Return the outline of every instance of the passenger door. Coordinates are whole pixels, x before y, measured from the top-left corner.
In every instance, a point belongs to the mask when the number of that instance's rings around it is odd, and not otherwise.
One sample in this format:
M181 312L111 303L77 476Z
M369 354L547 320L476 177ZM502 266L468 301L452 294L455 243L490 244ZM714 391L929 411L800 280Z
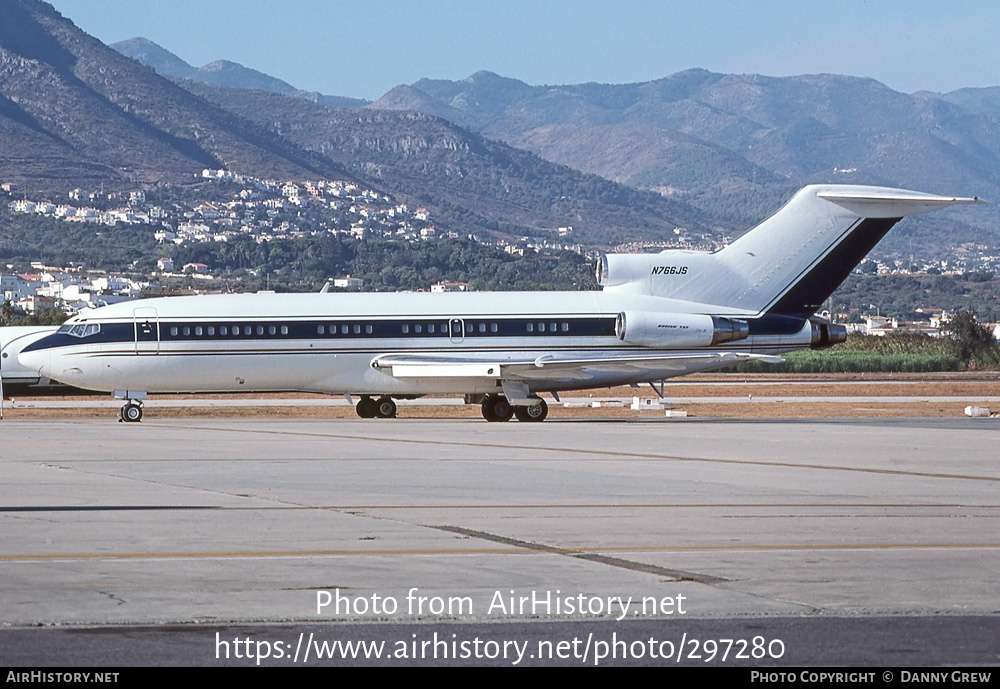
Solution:
M133 310L134 317L135 349L137 355L155 355L159 353L159 343L160 337L158 315L157 310L152 307L138 307Z
M456 343L460 343L464 341L464 321L460 318L451 318L449 324L449 334L451 342Z

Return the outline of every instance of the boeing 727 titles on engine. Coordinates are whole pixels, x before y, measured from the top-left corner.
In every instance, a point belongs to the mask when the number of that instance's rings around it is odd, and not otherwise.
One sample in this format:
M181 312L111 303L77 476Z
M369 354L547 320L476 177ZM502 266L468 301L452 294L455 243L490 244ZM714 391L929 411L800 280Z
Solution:
M480 405L487 421L543 421L548 409L540 394L654 381L753 359L778 360L782 353L804 348L823 348L846 340L846 328L815 316L815 312L873 247L901 218L956 205L982 203L976 198L947 197L883 187L814 185L803 188L779 212L716 253L672 249L658 254L605 255L598 265L599 292L295 294L250 294L160 298L118 304L80 313L52 334L25 347L18 356L22 366L74 387L112 392L126 401L119 418L139 422L146 393L187 392L304 391L358 396L357 413L364 418L396 416L396 400L431 394L461 394Z

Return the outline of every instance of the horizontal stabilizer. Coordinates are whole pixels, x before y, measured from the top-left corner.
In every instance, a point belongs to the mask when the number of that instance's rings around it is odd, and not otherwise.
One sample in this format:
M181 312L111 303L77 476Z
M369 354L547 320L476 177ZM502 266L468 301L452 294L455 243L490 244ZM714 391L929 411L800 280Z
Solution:
M982 205L986 203L977 197L948 197L903 190L872 187L868 188L861 187L852 189L868 189L864 191L852 191L850 187L843 190L818 192L817 197L830 201L849 210L862 217L877 218L898 218L925 213L957 205Z

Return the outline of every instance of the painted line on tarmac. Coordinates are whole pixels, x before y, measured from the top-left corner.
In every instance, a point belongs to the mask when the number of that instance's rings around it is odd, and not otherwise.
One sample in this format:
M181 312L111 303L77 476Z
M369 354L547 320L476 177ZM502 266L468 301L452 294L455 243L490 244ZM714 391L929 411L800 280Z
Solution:
M113 553L28 553L0 555L0 562L71 560L170 559L248 559L358 556L408 555L413 556L440 555L527 555L553 554L579 557L609 553L738 552L789 551L892 550L962 550L966 549L983 550L1000 549L1000 542L970 542L966 543L867 543L721 545L627 546L562 549L536 544L531 547L513 545L509 548L440 548L418 549L338 549L334 550L216 551Z

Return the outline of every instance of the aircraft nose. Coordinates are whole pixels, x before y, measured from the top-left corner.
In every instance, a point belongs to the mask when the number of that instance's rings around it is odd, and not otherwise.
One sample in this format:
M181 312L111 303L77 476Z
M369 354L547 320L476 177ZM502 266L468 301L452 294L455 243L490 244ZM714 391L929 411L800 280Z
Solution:
M47 349L26 352L22 351L17 354L17 362L20 366L32 371L37 372L44 377L50 377L51 361L51 351Z

